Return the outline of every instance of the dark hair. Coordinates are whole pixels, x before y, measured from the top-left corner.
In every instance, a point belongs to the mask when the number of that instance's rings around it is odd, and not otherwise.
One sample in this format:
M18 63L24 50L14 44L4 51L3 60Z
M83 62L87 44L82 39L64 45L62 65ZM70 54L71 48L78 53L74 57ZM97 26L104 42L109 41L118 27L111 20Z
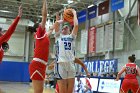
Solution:
M2 31L2 28L0 26L0 31Z
M27 28L29 32L33 32L31 33L36 32L37 27L38 29L39 23L35 23L33 27L32 26L28 26L28 28Z
M134 63L136 58L134 53L133 55L132 53L132 56L129 56L128 59L133 63Z
M7 42L3 42L2 45L2 47L5 53L6 52L9 50L9 44Z
M2 36L3 35L0 31L0 36Z

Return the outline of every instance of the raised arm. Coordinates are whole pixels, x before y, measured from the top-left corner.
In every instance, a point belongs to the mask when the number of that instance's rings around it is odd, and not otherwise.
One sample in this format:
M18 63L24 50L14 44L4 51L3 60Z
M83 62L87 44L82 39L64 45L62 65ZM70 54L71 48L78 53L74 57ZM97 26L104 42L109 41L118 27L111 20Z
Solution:
M8 41L15 30L20 18L22 15L22 6L21 4L18 11L18 15L14 21L6 32L5 34L0 37L0 46L3 42L7 42Z
M41 28L44 29L45 29L45 27L47 19L47 4L46 0L44 0L43 3L42 11L42 15Z
M60 22L61 24L59 13L57 11L56 16L56 21L54 27L55 25L55 32L59 32L60 26Z
M56 14L56 20L54 24L52 25L54 26L51 26L48 32L48 36L49 34L50 36L55 28L55 31L56 35L61 33L59 33L60 25L63 21L64 20L60 20L60 17L58 11Z
M136 67L137 71L137 74L140 78L140 69L137 65L137 69Z
M60 34L60 30L59 32L60 28L60 24L64 23L63 22L63 20L60 20L60 17L58 11L56 14L56 20L54 24L52 24L54 25L50 27L48 35L49 34L50 35L53 31L55 28L55 37L59 36Z
M85 71L87 76L90 77L90 75L87 69L87 68L81 60L77 58L76 57L74 62L82 66L82 67Z
M46 30L45 32L45 27L47 19L47 4L46 0L43 1L42 12L42 19L41 24L40 24L36 33L38 39L43 38L45 36Z
M74 26L72 31L72 35L77 35L78 29L78 21L76 12L73 8L72 11L72 12L74 16L73 23L74 21Z
M118 81L122 74L125 70L125 67L123 67L120 71L117 76L116 81Z

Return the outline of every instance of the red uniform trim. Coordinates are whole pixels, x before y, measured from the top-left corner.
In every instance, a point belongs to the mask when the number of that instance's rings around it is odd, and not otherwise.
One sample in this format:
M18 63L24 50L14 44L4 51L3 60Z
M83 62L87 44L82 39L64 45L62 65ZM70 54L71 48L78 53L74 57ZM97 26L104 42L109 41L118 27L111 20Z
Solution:
M39 62L33 60L30 64L29 66L29 70L30 78L33 80L44 80L45 78L45 76L46 72L45 74L46 70L46 65L43 64Z

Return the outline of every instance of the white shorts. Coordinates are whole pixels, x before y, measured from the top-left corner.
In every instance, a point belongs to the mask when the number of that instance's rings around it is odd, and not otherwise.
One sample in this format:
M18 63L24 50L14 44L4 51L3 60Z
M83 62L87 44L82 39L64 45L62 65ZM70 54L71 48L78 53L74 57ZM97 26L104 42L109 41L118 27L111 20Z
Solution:
M61 63L57 63L56 62L55 67L54 71L55 69L54 73L56 78L59 79L64 79L75 78L76 74L75 66L74 62L59 62Z

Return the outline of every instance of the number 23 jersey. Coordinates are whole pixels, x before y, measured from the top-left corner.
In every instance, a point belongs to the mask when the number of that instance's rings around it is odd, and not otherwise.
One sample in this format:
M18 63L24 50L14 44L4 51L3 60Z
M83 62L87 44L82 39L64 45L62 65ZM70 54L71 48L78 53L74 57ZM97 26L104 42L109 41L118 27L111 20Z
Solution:
M56 37L56 46L55 44L56 52L56 61L59 62L73 62L75 59L75 42L76 36L71 34L69 35L61 35L58 37Z

